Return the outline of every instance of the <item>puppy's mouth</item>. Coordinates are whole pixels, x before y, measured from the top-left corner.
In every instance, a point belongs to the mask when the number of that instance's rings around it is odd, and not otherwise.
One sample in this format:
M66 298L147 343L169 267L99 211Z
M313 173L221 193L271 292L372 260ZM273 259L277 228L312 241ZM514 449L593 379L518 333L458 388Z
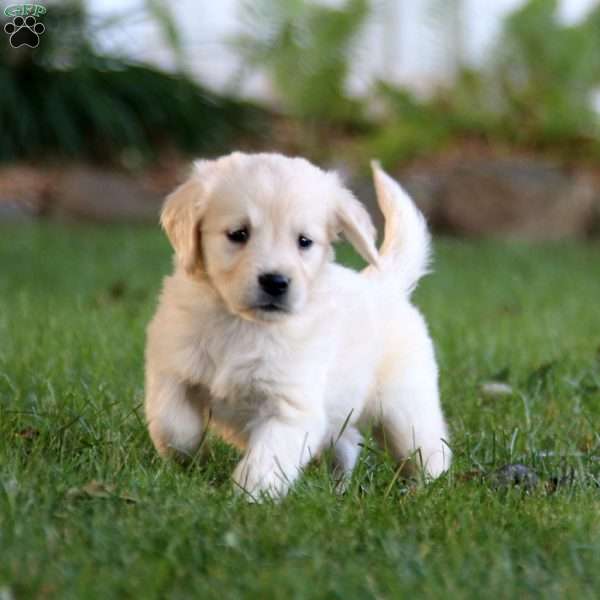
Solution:
M286 313L290 311L286 307L276 303L270 302L272 303L267 303L255 306L254 310L263 312L272 313Z
M259 304L254 304L249 306L244 310L239 313L246 318L253 321L277 321L291 313L291 310L287 306L274 302L267 301Z

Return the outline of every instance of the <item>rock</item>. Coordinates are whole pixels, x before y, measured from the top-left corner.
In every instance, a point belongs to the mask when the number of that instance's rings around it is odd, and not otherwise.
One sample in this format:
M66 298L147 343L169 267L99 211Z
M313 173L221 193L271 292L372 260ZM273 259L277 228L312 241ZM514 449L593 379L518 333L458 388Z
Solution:
M121 170L104 168L78 163L61 163L60 166L43 164L37 165L14 164L0 168L0 221L21 221L43 216L103 222L157 222L160 208L165 195L184 179L189 167L188 161L171 159L160 161L145 170L131 173Z
M3 586L1 587L0 588L0 600L15 600L15 596L11 588L7 586Z
M32 220L35 215L24 203L5 199L0 199L0 222L19 222Z
M60 217L70 219L89 220L99 222L157 222L163 196L147 189L133 176L118 172L87 166L81 166L73 168L64 169L53 190L52 213Z
M523 489L529 491L538 486L539 479L536 473L532 469L521 464L509 464L500 468L491 475L491 480L492 486L496 489L503 489L515 486L521 487Z
M484 395L489 396L495 397L502 396L509 396L513 394L513 388L509 385L503 382L495 381L489 381L481 384L481 390Z
M28 221L40 215L45 213L49 195L50 179L46 170L20 164L0 167L0 221Z
M592 228L596 218L600 193L592 178L583 172L572 173L554 164L529 158L488 158L455 159L448 164L423 166L407 170L395 175L413 195L434 228L454 234L470 236L499 236L532 240L552 240L586 235Z

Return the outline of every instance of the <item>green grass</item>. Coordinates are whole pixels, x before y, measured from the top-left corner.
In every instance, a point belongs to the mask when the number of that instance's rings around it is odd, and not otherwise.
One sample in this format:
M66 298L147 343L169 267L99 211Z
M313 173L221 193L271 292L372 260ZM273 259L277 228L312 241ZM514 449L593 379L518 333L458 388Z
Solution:
M456 463L448 475L428 486L395 479L395 466L371 444L365 450L347 495L334 495L326 461L314 465L282 504L250 505L232 494L229 476L238 456L216 440L203 462L188 469L157 460L142 421L144 327L151 316L162 276L170 269L170 250L159 230L38 225L0 228L0 599L9 598L403 598L414 597L449 598L594 598L600 589L600 245L569 243L539 246L441 240L437 246L436 272L422 283L415 297L428 318L438 351L443 401L451 426ZM542 482L536 490L496 489L489 475L504 464L524 462L538 473ZM485 397L480 390L482 381L505 379L515 389L512 396ZM556 477L565 477L563 485L551 485Z

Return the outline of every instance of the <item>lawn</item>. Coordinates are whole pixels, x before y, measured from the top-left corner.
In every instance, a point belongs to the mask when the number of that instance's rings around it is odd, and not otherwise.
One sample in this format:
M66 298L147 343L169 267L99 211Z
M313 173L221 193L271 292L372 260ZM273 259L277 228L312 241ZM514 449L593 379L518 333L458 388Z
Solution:
M600 244L572 243L537 245L441 240L436 244L436 271L424 281L414 297L429 321L440 361L443 402L451 426L455 463L450 473L431 485L399 480L392 462L369 441L347 494L334 494L326 460L311 466L291 495L280 504L251 505L232 494L229 478L237 452L211 439L207 456L188 468L160 462L151 446L142 418L144 328L154 309L161 278L170 268L170 248L158 229L44 225L0 227L0 598L137 598L482 598L596 598L600 585ZM511 463L523 463L539 475L539 484L531 489L508 485L493 473ZM513 389L508 395L489 395L480 386L487 381L503 381ZM341 259L352 261L351 253L342 248Z

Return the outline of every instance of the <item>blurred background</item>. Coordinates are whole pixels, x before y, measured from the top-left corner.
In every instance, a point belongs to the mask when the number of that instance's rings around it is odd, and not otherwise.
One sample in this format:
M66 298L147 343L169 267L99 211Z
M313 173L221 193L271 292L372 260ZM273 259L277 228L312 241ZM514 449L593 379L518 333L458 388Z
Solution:
M368 169L369 159L376 158L412 192L436 231L459 236L498 236L531 240L598 237L600 231L600 4L593 0L241 0L162 2L158 0L81 0L27 5L2 2L0 41L0 221L14 225L35 220L156 223L161 200L185 175L191 158L216 156L234 150L277 151L306 157L324 167L338 169L363 201L374 208ZM33 12L37 23L21 20Z

